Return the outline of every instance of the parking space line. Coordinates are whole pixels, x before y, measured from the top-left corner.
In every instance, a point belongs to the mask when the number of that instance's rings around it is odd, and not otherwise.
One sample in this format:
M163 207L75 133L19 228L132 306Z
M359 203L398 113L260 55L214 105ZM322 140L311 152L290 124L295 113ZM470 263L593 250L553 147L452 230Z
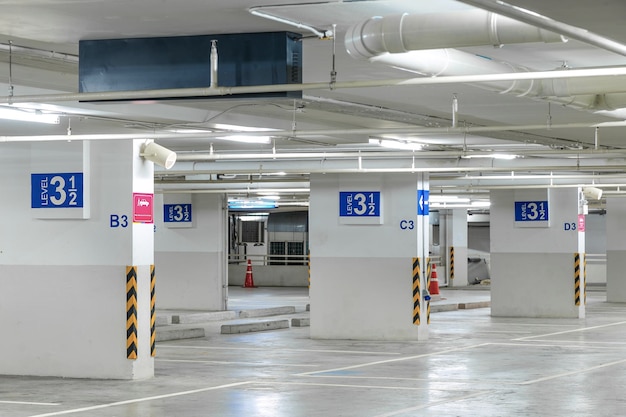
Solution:
M423 409L453 402L460 401L471 398L484 395L490 391L480 391L482 392L477 392L458 397L432 402L431 402L413 407L401 409L389 413L381 414L374 417L392 417L397 415L404 414Z
M394 352L384 352L362 351L333 350L315 349L287 349L281 348L281 352L302 352L321 353L344 354L364 354L371 355L394 356L400 355L402 353ZM222 347L208 346L196 346L174 345L160 345L159 343L158 347L161 348L186 349L209 350L230 350L253 351L267 351L267 348L259 348L237 347L226 346Z
M418 355L393 359L372 362L332 369L319 371L314 371L297 375L298 376L307 376L312 374L316 374L336 372L355 369L372 366L416 359L433 356L454 352L470 349L486 346L491 344L489 343L483 343L481 344L473 345L450 349Z
M245 381L241 382L228 384L217 386L203 388L192 390L173 393L155 396L128 400L93 406L56 412L33 415L28 417L47 417L58 416L102 409L124 405L132 404L181 396L188 395L216 390L230 388L250 384L254 381Z
M283 367L319 367L319 365L307 364L290 364L267 362L242 362L226 361L204 360L198 360L176 359L165 359L157 358L156 361L159 362L171 362L194 363L214 364L233 365L256 366L270 366L274 367L278 366Z
M517 385L529 385L550 380L583 373L590 372L595 370L626 363L626 359L622 359L624 360L615 361L592 367L581 369L577 371L573 371L540 378L534 380L526 381L520 383Z
M611 323L608 324L589 327L580 328L571 330L568 330L546 334L532 336L528 336L520 338L514 339L513 340L518 341L539 338L554 336L571 333L581 332L609 327L622 325L626 325L626 321L619 322Z
M21 405L25 405L46 406L57 406L61 404L59 403L52 403L34 402L16 401L0 400L0 404L6 404Z

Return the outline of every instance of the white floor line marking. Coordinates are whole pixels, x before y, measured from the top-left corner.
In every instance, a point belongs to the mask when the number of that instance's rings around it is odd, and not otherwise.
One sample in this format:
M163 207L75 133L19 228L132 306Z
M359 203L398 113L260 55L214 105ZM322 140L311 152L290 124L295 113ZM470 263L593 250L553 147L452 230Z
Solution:
M130 400L122 401L106 404L62 411L28 416L31 417L48 417L64 415L113 407L118 406L150 401L187 395L222 389L252 384L254 381L244 381L246 382L241 382L229 384L186 391L149 397L141 398Z
M314 371L306 373L299 374L298 376L305 376L313 374L328 373L354 369L371 366L396 362L417 359L432 356L453 352L470 349L486 346L491 344L489 342L480 344L456 348L450 349L418 355L393 359L372 362L332 369L319 371Z
M386 356L396 356L402 354L395 352L383 352L361 351L331 350L299 349L287 349L279 348L283 352L304 352L327 353L357 354L381 355ZM236 347L195 346L175 345L162 345L158 344L157 348L189 349L208 350L233 350L256 351L267 351L267 348L258 348Z
M570 343L582 345L604 345L608 348L612 346L618 347L626 345L626 342L620 342L598 341L572 340L561 340L539 339L535 339L528 341L532 343L537 342L541 342L557 344L562 343ZM595 346L600 347L602 346ZM588 347L590 346L585 346Z
M432 402L417 406L403 409L388 413L381 414L374 417L392 417L394 416L428 408L435 406L463 400L468 399L479 396L484 395L487 391L482 392L478 392L462 396L449 399Z
M626 359L622 360L611 362L600 365L579 370L550 376L533 380L521 382L517 385L528 385L536 383L564 377L579 374L593 371L599 369L621 364L626 363Z
M353 375L348 376L334 375L304 375L304 377L311 378L349 379L359 379L382 380L410 381L417 382L423 381L426 382L465 384L488 384L493 385L495 381L490 380L456 379L448 379L416 378L390 377L355 376ZM519 385L519 382L497 381L496 385ZM459 391L460 389L449 389L431 388L430 389L441 391Z
M338 384L313 383L297 382L282 382L278 381L272 382L265 382L261 381L256 383L259 385L283 385L312 386L325 387L346 388L373 389L394 390L415 391L419 391L432 390L432 388L426 387L421 388L417 387L399 387L391 386L369 385Z
M589 349L593 348L598 349L611 349L611 346L591 346L581 342L580 343L573 341L574 344L568 345L563 345L556 341L550 340L540 340L536 341L530 341L526 343L518 343L496 342L492 342L492 345L509 346L521 347L525 348L540 347L548 347L552 348L557 347L561 348L582 349ZM543 342L541 343L535 343L537 342Z
M48 406L57 406L61 404L59 403L50 403L34 402L14 401L4 401L0 400L0 404L6 404L27 405Z
M609 327L622 325L626 324L626 321L622 321L620 322L610 323L608 324L581 328L552 333L533 336L529 336L516 339L512 340L518 341L543 337L547 337L571 333L580 332L597 329Z
M164 359L156 358L156 362L172 362L195 363L214 364L235 365L258 366L269 366L274 367L278 366L285 367L319 367L319 365L307 364L292 364L274 363L252 362L238 362L224 361L202 360L171 359Z

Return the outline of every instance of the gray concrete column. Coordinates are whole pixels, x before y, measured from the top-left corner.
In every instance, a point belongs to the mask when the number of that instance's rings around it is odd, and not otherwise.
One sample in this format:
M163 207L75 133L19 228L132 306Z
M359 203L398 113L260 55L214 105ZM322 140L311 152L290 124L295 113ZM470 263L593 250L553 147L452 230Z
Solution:
M556 188L554 189L496 190L491 193L491 307L493 316L583 318L585 313L584 256L584 231L580 230L579 201L580 191L576 188Z
M327 339L393 340L422 340L428 338L428 306L424 291L427 287L425 272L428 253L428 175L402 174L322 174L311 176L310 222L311 284L310 290L311 306L311 337Z

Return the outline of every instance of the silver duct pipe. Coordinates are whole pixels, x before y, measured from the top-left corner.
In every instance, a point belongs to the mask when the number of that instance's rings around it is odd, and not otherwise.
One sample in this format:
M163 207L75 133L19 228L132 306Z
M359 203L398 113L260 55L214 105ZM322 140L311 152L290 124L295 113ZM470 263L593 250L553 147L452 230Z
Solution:
M562 23L542 15L502 1L484 0L456 0L463 3L474 6L483 10L487 10L503 16L507 16L516 20L541 28L563 34L568 37L593 46L624 56L626 56L626 45L588 31L584 29Z
M419 50L491 45L538 42L565 42L567 39L556 33L547 31L521 22L480 9L442 14L425 14L413 15L405 14L382 17L373 17L351 27L346 33L345 44L348 53L354 57L367 59L385 53L400 53Z
M346 48L351 56L414 72L427 77L476 75L481 74L517 73L524 74L534 71L528 68L504 62L499 62L451 48L455 47L493 44L494 39L505 40L509 43L556 41L560 36L515 21L511 23L505 18L502 29L495 22L500 22L491 13L479 10L470 12L444 15L442 20L422 15L413 17L406 14L382 18L372 18L351 27L346 34L345 42ZM549 100L581 110L610 110L626 107L626 101L623 95L613 97L609 94L626 92L626 77L611 76L573 82L568 79L553 80L521 79L504 82L483 82L475 86L499 93ZM466 20L466 14L470 17L475 15L480 17L478 23ZM597 94L605 94L602 100L598 100Z

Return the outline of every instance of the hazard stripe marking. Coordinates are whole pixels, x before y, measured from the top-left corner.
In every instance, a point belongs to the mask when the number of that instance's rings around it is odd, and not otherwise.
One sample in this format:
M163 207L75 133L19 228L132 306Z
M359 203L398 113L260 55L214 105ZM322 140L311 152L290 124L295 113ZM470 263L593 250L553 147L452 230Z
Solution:
M427 265L426 282L426 287L429 291L430 287L432 270L431 258L427 256L426 261ZM430 324L430 313L431 311L430 300L426 300L427 320L427 324Z
M453 280L454 278L454 248L455 247L451 246L449 251L450 253L450 270L449 277L450 275L450 280Z
M413 258L413 325L420 325L420 310L421 278L421 273L420 262L419 258Z
M137 266L126 266L126 303L127 319L126 326L127 342L126 346L128 359L137 359Z
M150 265L150 276L151 278L150 285L150 342L151 356L154 357L156 356L156 322L155 283L155 265Z
M583 255L583 288L584 300L586 306L587 304L587 255L585 252Z
M580 294L580 255L577 251L574 255L574 274L575 296L575 304L576 306L580 306L581 299Z

